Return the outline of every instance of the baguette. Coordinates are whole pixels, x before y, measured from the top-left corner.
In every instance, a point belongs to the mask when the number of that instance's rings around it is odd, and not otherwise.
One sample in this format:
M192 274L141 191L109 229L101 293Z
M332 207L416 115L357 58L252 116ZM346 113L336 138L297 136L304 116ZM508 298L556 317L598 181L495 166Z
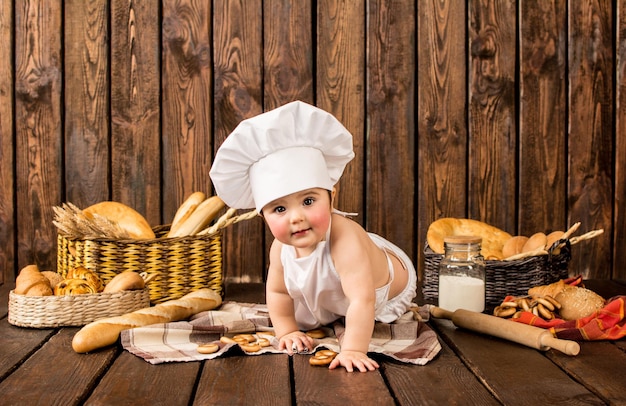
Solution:
M178 229L189 217L195 210L206 198L205 193L201 192L194 192L183 202L176 212L171 224L170 230L167 237L169 237L175 233Z
M194 235L206 227L217 215L220 210L225 207L225 203L217 196L211 196L203 201L180 226L176 231L168 233L168 237L173 238Z
M142 309L120 316L104 318L86 325L73 336L72 347L76 353L85 353L116 343L122 330L154 324L163 323L187 319L193 315L203 311L211 310L220 306L222 302L220 295L211 289L205 288L187 294L179 299L168 301L155 306Z

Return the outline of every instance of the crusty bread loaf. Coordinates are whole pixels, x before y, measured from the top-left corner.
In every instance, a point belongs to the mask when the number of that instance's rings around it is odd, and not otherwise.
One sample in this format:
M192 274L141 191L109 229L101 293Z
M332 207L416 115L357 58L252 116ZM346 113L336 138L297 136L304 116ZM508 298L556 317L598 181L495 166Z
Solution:
M155 238L155 234L147 221L140 213L128 206L119 202L109 201L104 201L90 206L82 211L87 217L99 215L114 223L127 232L130 237L134 239L151 239Z
M14 293L29 296L48 296L52 295L52 288L48 279L38 269L37 265L31 264L21 269L16 279L16 283Z
M560 316L565 320L575 320L592 315L594 312L603 308L605 304L605 299L589 289L580 287L572 287L572 288L564 290L554 298L561 304L561 308L559 311Z
M110 293L128 290L134 290L143 289L145 286L145 280L141 276L141 275L133 271L125 271L119 274L118 274L109 281L104 288L104 293Z
M510 234L493 226L480 221L470 219L448 218L442 218L432 222L427 231L427 241L429 246L435 253L444 254L444 238L450 236L462 235L482 237L481 250L482 256L488 260L500 260L504 259L502 251L505 242L511 238Z
M194 235L202 230L209 225L212 220L216 217L220 210L225 207L225 203L217 196L211 196L198 205L184 222L177 227L177 229L169 232L167 236L173 238Z
M179 299L168 301L155 306L142 309L120 316L101 319L84 326L73 338L72 345L75 352L80 353L88 352L116 343L122 330L159 323L164 323L186 319L197 313L219 307L222 303L221 296L211 289L205 288L190 293Z
M205 193L201 192L194 192L183 202L176 212L171 224L169 234L174 236L178 229L189 217L202 202L205 201L206 197Z

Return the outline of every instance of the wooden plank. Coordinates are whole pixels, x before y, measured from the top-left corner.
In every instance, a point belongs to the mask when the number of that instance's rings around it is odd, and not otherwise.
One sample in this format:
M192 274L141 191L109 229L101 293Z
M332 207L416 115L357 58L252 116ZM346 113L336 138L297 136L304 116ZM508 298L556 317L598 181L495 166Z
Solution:
M161 176L160 138L159 133L160 108L159 103L160 70L159 35L159 11L157 3L130 2L126 0L112 0L111 5L111 78L111 121L112 199L126 204L143 214L151 225L155 226L161 223Z
M418 168L416 181L417 195L416 217L418 222L418 263L420 267L419 275L423 274L424 256L422 250L426 242L425 238L428 226L435 220L442 217L465 217L467 200L466 187L467 172L465 167L467 133L465 119L466 88L464 79L466 68L465 53L457 51L464 49L466 17L464 7L453 7L448 3L421 2L418 8L418 42L417 54L418 106L417 115L422 118L415 123L418 135Z
M516 228L516 160L517 132L515 123L516 111L515 99L516 75L515 57L516 47L516 11L515 2L477 0L469 2L469 46L471 51L469 58L469 145L467 161L468 165L468 217L482 221L513 233ZM451 75L462 74L457 69ZM451 96L456 91L451 88Z
M188 405L193 395L196 378L201 366L200 362L178 363L168 363L155 366L124 350L119 355L86 402L85 405L106 405L121 404L144 405ZM90 357L90 354L83 357Z
M415 16L416 3L411 1L373 1L368 3L368 18L366 30L367 42L367 104L367 148L365 188L366 196L366 228L388 239L405 251L411 258L415 258L416 241L414 216L415 204L415 179L414 172L415 150L415 84L414 75L416 59L416 20L405 16Z
M15 252L15 236L14 231L16 209L14 203L15 184L13 170L15 161L14 152L15 141L14 136L14 118L13 114L14 98L14 88L13 53L11 41L14 29L12 2L5 1L0 4L0 248L0 284L14 280L16 275Z
M497 400L504 404L540 404L547 399L556 404L572 401L588 404L604 404L601 400L554 364L540 351L517 344L455 327L450 320L431 319L431 323L437 330L442 338L485 385ZM547 386L544 382L551 382Z
M380 371L375 371L363 373L357 371L349 373L341 367L331 371L325 367L314 367L309 364L309 355L293 355L293 376L295 388L295 399L298 404L331 404L335 405L362 404L371 404L374 400L377 405L395 405L394 400L387 387Z
M65 75L69 80L64 81L65 153L65 162L66 200L84 208L94 203L110 199L110 190L109 131L110 127L109 104L109 53L108 0L69 0L64 2L65 35L63 40Z
M0 335L0 382L9 375L17 368L51 336L56 332L52 329L36 329L22 328L10 325L5 317L0 320L0 331L3 331ZM5 298L8 296L0 293L0 297Z
M565 4L560 0L555 0L534 5L526 2L521 2L520 21L520 121L519 174L520 183L519 192L519 233L528 236L538 232L546 232L569 229L566 217L566 164L567 148L565 123L566 117L566 107L565 100L566 82L564 78L565 67L566 27Z
M163 169L162 190L167 192L163 194L163 219L171 220L179 206L194 191L211 192L211 184L209 175L212 159L212 117L213 103L211 85L212 78L211 61L212 50L210 37L211 25L211 2L200 0L167 0L162 2L162 93L162 149Z
M353 219L364 226L364 168L366 154L365 123L365 41L365 6L364 1L340 2L333 0L318 1L317 26L317 51L316 96L318 106L334 115L352 134L355 157L347 166L337 187L338 192L335 202L335 207L348 212L361 213Z
M500 405L484 386L478 381L473 373L467 368L447 345L440 340L442 349L435 359L423 366L411 365L388 361L382 363L383 374L398 404L403 405L432 405L455 404Z
M260 0L248 1L227 1L214 3L214 71L215 87L214 93L215 119L215 151L238 124L242 120L262 113L262 52L263 36L262 5ZM233 282L263 282L264 260L264 226L260 219L234 224L224 232L224 279Z
M608 404L626 404L626 379L616 379L616 377L622 377L626 363L626 354L610 342L594 343L582 342L580 353L575 357L570 357L566 355L551 351L546 354L555 364L559 366Z
M288 405L295 404L291 398L292 391L290 387L289 366L289 356L283 354L252 356L241 354L205 361L202 373L198 381L198 387L193 404L198 405L214 404L219 405L233 404L278 405Z
M626 247L626 204L622 203L626 201L626 4L620 0L617 4L616 19L616 76L615 97L616 101L615 124L615 167L614 218L613 222L614 238L613 247ZM626 257L622 253L622 249L613 249L613 264L611 278L626 279Z
M0 389L3 404L9 405L18 404L52 404L75 405L82 404L97 382L98 378L108 366L116 356L117 348L113 347L87 355L75 353L71 348L71 341L77 329L72 327L61 330L48 341L35 353L24 362L19 368L0 383Z
M569 223L581 222L580 233L595 229L603 229L607 232L596 238L574 247L569 268L571 274L581 274L586 278L610 278L611 266L613 191L613 131L612 127L613 101L612 91L614 62L612 54L613 38L612 25L613 15L610 2L588 0L584 1L569 1L569 11L570 43L568 56L570 77L569 112L569 176L568 181Z
M56 230L51 220L53 216L52 206L58 204L61 198L62 177L61 106L62 61L61 50L61 3L46 1L24 1L15 8L17 29L15 41L16 62L15 81L15 117L16 141L15 146L16 196L17 219L17 270L28 264L37 263L41 269L55 269L56 259Z

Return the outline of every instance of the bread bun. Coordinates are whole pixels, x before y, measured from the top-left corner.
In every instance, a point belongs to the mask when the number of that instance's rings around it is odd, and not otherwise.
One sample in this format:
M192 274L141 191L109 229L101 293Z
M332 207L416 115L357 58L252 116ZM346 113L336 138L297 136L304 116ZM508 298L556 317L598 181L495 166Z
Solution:
M84 214L91 219L95 215L99 215L106 218L110 221L115 223L121 228L127 232L132 239L154 239L155 235L147 220L139 213L127 205L118 202L110 201L104 201L90 206L83 210Z
M554 298L561 304L560 315L564 320L575 320L592 315L595 312L603 308L605 304L605 299L589 289L580 287L572 287L569 289L565 289Z
M93 287L97 292L101 292L104 288L104 284L101 278L95 273L82 266L78 266L69 270L66 276L66 279L81 279L85 281Z
M528 240L528 237L519 235L521 236L515 236L506 241L502 249L503 257L507 258L517 254L521 253L523 247Z
M125 271L117 275L110 280L104 288L104 293L110 293L128 290L137 290L145 288L145 282L143 278L137 273L133 271Z
M59 296L64 295L68 295L91 294L98 293L97 289L91 283L82 279L74 278L72 279L65 279L57 285L54 290L54 294Z
M544 232L538 232L529 237L527 241L522 248L522 252L529 252L541 249L544 249L546 245L547 237Z
M512 236L508 233L495 227L480 221L469 219L447 218L443 218L433 222L429 227L427 233L427 241L429 246L435 253L444 254L444 238L449 236L464 235L470 235L482 238L481 251L482 256L488 260L500 260L504 259L502 251L504 245Z
M16 285L14 291L17 294L29 296L48 296L52 295L52 289L49 280L41 273L36 265L28 265L22 269L16 279Z
M48 280L50 283L51 288L54 289L54 287L64 279L59 273L51 271L41 271L41 274L45 276Z

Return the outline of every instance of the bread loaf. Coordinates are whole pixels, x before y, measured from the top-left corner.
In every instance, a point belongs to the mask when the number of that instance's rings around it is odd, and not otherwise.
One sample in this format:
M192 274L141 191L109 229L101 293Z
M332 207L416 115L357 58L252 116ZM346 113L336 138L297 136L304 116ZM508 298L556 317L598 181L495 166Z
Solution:
M168 237L174 234L180 227L189 217L195 210L206 198L205 193L201 192L194 192L188 197L178 209L172 221L169 232Z
M107 283L104 289L104 293L110 293L128 290L134 290L143 289L145 286L145 280L138 273L131 271L125 271L119 274L118 274Z
M16 294L20 294L28 296L48 296L52 295L52 288L48 279L38 269L37 265L31 264L21 269L16 279L16 285L14 291Z
M205 288L190 293L179 299L168 301L155 306L142 309L120 316L101 319L84 326L73 338L72 346L76 353L85 353L116 343L122 330L159 323L164 323L186 319L197 313L219 307L222 303L221 296L211 289Z
M504 259L502 251L504 245L512 236L508 233L498 228L477 220L453 218L442 218L432 222L427 231L427 241L429 246L435 253L444 254L444 237L461 235L474 236L482 237L481 250L482 256L488 260L500 260Z
M197 207L185 221L174 231L169 233L168 236L173 238L194 235L205 228L217 215L220 210L225 207L225 203L217 196L213 196L206 199L201 203Z
M110 201L104 201L90 206L82 211L88 217L93 218L94 214L104 217L114 223L127 232L130 237L134 239L151 239L155 238L155 234L146 219L139 213L127 205L118 202Z

